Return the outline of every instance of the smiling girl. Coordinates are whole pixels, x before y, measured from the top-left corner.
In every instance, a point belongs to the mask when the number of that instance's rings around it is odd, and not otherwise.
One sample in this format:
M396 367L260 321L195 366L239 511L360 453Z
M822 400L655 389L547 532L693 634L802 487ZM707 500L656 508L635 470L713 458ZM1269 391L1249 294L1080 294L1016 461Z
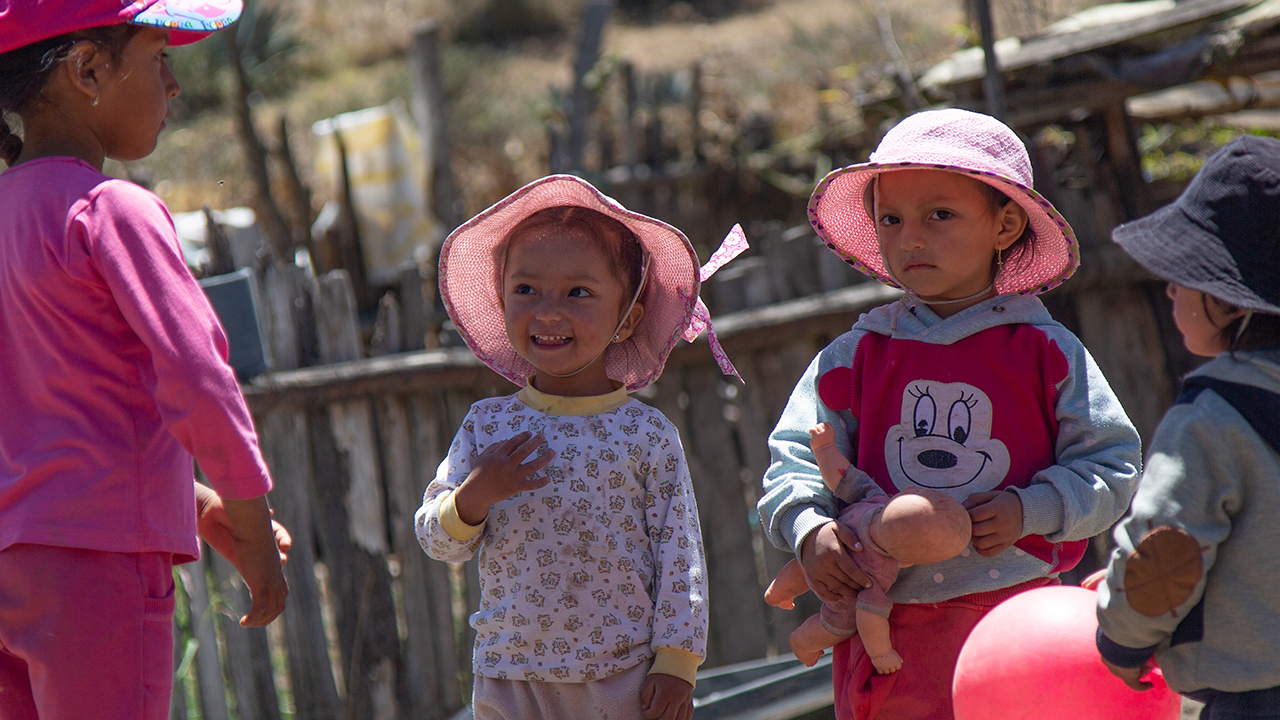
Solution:
M513 395L480 401L471 407L416 516L417 535L429 556L459 562L479 553L481 603L470 622L475 629L473 709L476 719L609 717L688 720L696 669L705 656L707 623L706 568L692 487L677 430L660 412L627 396L657 379L672 347L702 312L697 257L685 236L668 224L628 211L576 176L551 176L532 183L457 229L443 245L440 263L441 293L451 318L470 348L488 366L522 388Z
M906 293L900 301L874 309L818 354L798 384L770 439L772 457L758 511L773 543L796 552L811 587L827 603L853 596L869 583L847 554L862 549L848 529L833 520L847 504L916 487L941 492L963 503L972 521L971 548L945 562L903 568L890 592L892 645L903 658L901 670L879 676L857 635L833 649L838 718L944 719L952 717L950 690L956 657L969 630L993 605L1023 590L1051 583L1080 560L1088 538L1106 530L1126 510L1138 476L1139 437L1081 342L1051 318L1036 295L1064 282L1078 265L1078 248L1070 228L1053 207L1034 191L1026 148L1011 130L991 117L960 110L940 110L909 116L887 134L869 162L835 171L822 181L809 202L810 220L829 248L867 274ZM825 422L838 429L835 446L853 462L838 498L824 484L810 447L808 429Z

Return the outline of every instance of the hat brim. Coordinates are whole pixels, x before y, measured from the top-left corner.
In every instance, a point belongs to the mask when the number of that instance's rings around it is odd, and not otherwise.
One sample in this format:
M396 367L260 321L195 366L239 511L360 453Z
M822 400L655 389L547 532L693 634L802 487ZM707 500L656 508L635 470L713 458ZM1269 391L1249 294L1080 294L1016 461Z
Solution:
M1183 209L1181 196L1177 201L1163 207L1151 214L1113 229L1111 238L1129 255L1151 273L1165 280L1212 296L1242 309L1280 315L1280 306L1269 303L1245 285L1233 260L1220 239L1214 233L1199 224Z
M166 29L170 30L170 46L186 45L202 39L212 33L228 27L238 20L243 11L243 0L156 0L131 18L128 23Z
M1034 247L1029 260L1012 265L1006 264L996 281L996 293L1040 294L1065 282L1078 269L1080 258L1079 244L1069 224L1051 204L1032 188L999 174L950 164L905 162L885 163L867 162L831 171L819 184L808 203L809 218L818 235L829 248L849 264L880 282L896 287L901 286L889 275L880 252L875 223L866 212L863 201L868 186L878 174L906 170L939 170L959 173L993 186L1018 203L1027 212Z
M659 220L632 212L575 175L553 175L534 181L478 215L451 233L441 248L439 267L439 285L443 303L454 325L472 352L494 371L523 387L536 369L515 351L507 336L502 304L501 268L495 251L505 242L511 230L525 218L542 209L561 206L579 206L600 212L621 222L634 232L650 258L647 279L637 304L644 307L643 317L629 338L609 346L604 356L607 377L625 384L630 392L646 386L657 378L671 350L690 323L700 290L698 257L690 242L679 230Z

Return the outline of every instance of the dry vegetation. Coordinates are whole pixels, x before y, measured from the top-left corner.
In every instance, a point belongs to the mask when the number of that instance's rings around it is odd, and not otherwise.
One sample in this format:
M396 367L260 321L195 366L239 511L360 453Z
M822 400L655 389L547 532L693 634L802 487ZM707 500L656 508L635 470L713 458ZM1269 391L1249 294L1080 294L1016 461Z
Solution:
M450 41L444 55L454 167L470 213L547 170L544 121L556 112L555 98L569 83L573 35L582 0L492 0L482 4L455 0L260 0L250 8L259 28L248 46L255 59L252 75L259 91L252 98L260 130L266 136L285 115L305 175L309 167L313 121L408 96L405 54L413 27L430 18L440 23ZM959 0L770 0L673 3L624 0L605 36L605 63L626 59L644 73L682 73L695 61L703 61L707 111L700 120L711 142L711 157L732 158L746 123L768 124L767 141L811 167L816 135L864 131L849 99L890 83L884 69L888 60L875 19L876 10L889 11L898 43L916 72L972 40ZM116 172L151 181L174 211L250 204L255 190L245 169L228 99L233 84L221 41L216 38L189 48L175 48L173 62L185 89L170 126L152 157ZM1086 0L996 0L998 27L1002 33L1023 34L1093 2Z

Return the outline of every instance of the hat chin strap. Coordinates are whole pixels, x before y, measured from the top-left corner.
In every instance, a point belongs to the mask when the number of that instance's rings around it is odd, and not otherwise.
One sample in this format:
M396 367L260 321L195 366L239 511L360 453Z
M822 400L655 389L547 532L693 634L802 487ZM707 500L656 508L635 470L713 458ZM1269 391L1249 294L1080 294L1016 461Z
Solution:
M647 283L650 263L650 256L646 250L644 257L644 263L641 280L626 310L622 315L612 334L613 340L608 344L596 355L578 369L564 374L558 374L540 370L544 375L556 378L567 378L577 375L596 362L617 339L617 335L637 302Z

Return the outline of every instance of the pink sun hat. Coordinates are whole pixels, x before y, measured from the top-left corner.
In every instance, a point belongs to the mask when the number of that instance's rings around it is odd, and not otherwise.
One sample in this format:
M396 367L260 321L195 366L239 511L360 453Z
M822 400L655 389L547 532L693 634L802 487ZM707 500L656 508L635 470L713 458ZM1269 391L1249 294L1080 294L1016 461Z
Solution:
M880 251L875 222L868 214L864 201L869 184L881 173L910 169L942 170L963 174L993 186L1019 204L1027 213L1032 234L1030 259L1005 264L995 281L995 292L1037 295L1062 284L1079 268L1079 245L1071 227L1051 203L1034 190L1031 164L1024 144L1010 128L991 116L958 109L944 109L920 112L905 118L887 133L867 162L831 171L819 184L808 203L809 220L822 240L836 254L862 272L889 286L901 287L887 272Z
M127 23L170 29L170 46L190 44L234 23L243 11L243 0L58 0L0 0L0 54L61 35L86 29Z
M570 175L553 175L531 182L465 223L447 237L439 254L439 287L443 303L456 329L472 352L491 369L522 387L535 372L534 366L517 353L507 337L502 303L502 269L498 250L510 233L525 218L543 209L565 206L585 207L618 220L635 234L646 254L648 266L638 303L645 309L642 318L629 339L610 345L604 355L606 375L634 391L649 385L660 375L668 355L681 337L691 342L710 324L709 312L699 297L701 282L748 246L738 225L704 267L699 268L697 252L682 232L663 221L630 211L581 178ZM738 376L711 331L708 339L723 372Z

